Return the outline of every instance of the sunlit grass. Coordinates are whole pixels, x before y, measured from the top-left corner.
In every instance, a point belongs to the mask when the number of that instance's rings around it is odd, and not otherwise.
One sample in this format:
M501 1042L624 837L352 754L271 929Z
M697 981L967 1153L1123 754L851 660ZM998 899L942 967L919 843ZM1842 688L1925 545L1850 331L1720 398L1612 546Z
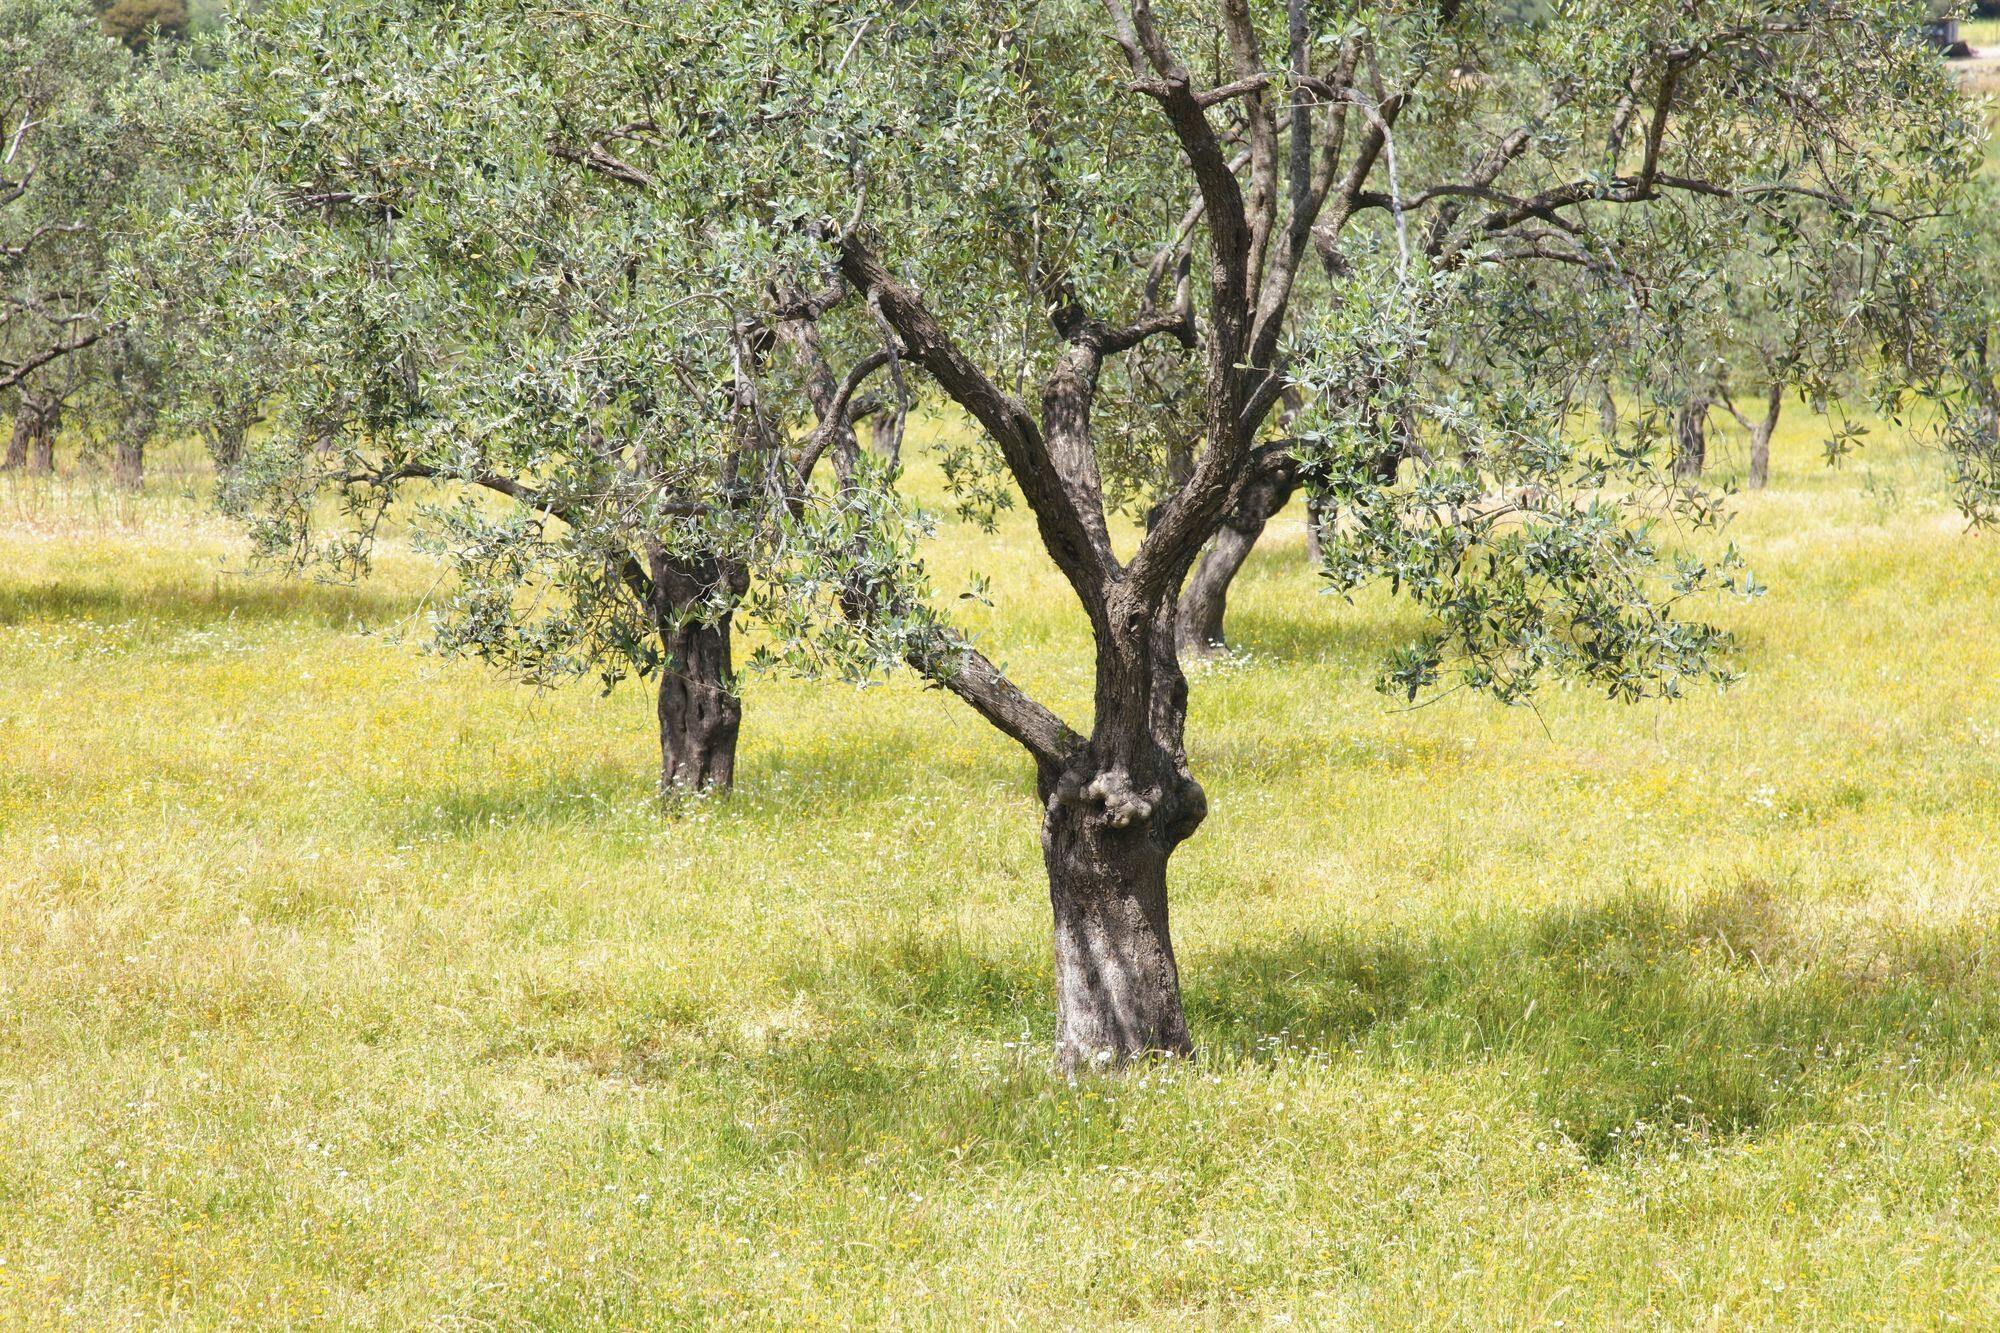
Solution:
M1633 709L1558 689L1531 714L1458 697L1408 713L1370 688L1375 664L1412 624L1393 603L1316 596L1293 512L1253 560L1232 604L1239 659L1198 673L1191 753L1214 814L1175 863L1176 926L1200 1061L1072 1086L1050 1074L1047 912L1029 771L1017 753L949 699L901 680L866 691L753 681L738 797L657 814L649 701L640 692L535 694L417 651L431 570L392 545L375 580L353 591L244 578L235 535L201 513L198 474L172 460L137 502L79 478L0 485L0 1324L219 1326L1125 1325L1885 1327L2000 1323L2000 968L1991 949L2000 865L2000 550L1961 530L1926 455L1881 440L1837 473L1822 468L1814 424L1796 414L1779 440L1774 489L1742 498L1735 531L1772 594L1717 611L1742 630L1747 681L1731 693ZM981 637L1025 682L1080 719L1090 695L1084 632L1017 511L994 537L960 533L934 553L941 585L997 574Z

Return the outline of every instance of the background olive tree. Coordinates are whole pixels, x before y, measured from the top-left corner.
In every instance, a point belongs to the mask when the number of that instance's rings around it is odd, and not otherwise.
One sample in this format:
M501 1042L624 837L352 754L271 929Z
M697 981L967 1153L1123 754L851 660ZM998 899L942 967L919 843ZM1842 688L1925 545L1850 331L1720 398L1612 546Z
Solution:
M14 418L5 465L43 473L53 469L57 433L68 425L90 453L102 456L120 485L137 486L143 476L145 449L157 432L177 378L171 324L126 300L123 290L144 267L151 233L177 196L183 162L170 146L185 105L185 72L166 58L135 59L106 33L87 7L69 0L22 0L0 15L0 77L5 79L5 182L0 191L0 394L12 399Z
M361 7L289 2L250 16L223 36L197 151L211 151L210 188L180 216L175 243L185 256L162 299L198 314L196 417L233 462L224 504L248 520L262 552L297 566L354 574L365 567L382 520L400 500L420 542L449 562L458 579L434 620L436 647L481 658L539 685L594 674L608 686L629 674L658 678L663 783L672 790L730 786L742 707L731 635L760 559L812 550L847 560L852 510L888 473L859 453L852 422L872 413L893 441L903 404L856 393L889 360L873 323L836 283L788 281L787 230L749 222L729 207L750 171L717 128L741 88L710 89L709 11L670 5L650 25L674 57L635 68L617 15L493 3L441 12L421 3ZM804 403L834 414L827 430L797 430ZM255 445L247 443L246 413L267 419Z
M127 104L129 59L99 28L87 8L70 0L23 0L0 11L0 394L10 402L14 419L5 465L49 471L65 405L80 379L74 360L117 329L105 312L104 260L109 243L108 224L116 215L132 171L132 123Z

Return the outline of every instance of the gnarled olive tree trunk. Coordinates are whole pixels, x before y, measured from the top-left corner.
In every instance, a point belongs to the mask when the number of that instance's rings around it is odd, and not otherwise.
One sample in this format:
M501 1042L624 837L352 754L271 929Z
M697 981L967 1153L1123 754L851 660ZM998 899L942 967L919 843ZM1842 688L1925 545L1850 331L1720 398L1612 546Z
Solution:
M742 703L732 665L732 615L714 608L712 599L719 587L741 595L742 572L714 560L691 562L656 556L653 561L653 614L666 658L659 685L658 714L662 752L662 789L666 792L727 791L733 784Z
M60 428L61 404L59 400L24 392L17 407L4 464L8 470L20 469L35 474L46 474L53 471L54 440Z
M1168 917L1167 868L1172 852L1196 830L1206 815L1206 796L1188 772L1183 743L1187 706L1187 684L1175 658L1175 611L1170 601L1147 616L1115 615L1100 646L1099 713L1092 735L1057 771L1043 770L1041 788L1045 803L1042 840L1053 914L1057 1008L1056 1057L1059 1068L1121 1064L1144 1054L1188 1055L1193 1050L1184 1013Z
M1707 458L1707 420L1713 404L1713 397L1704 391L1690 394L1677 414L1675 432L1674 474L1680 479L1698 479L1705 473Z

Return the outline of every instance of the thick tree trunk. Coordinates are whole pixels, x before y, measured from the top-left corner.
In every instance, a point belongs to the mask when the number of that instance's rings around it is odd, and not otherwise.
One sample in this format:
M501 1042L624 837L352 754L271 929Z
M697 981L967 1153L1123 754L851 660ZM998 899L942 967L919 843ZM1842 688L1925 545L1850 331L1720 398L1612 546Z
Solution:
M1762 489L1768 484L1770 440L1779 422L1783 406L1784 386L1776 383L1768 391L1764 418L1751 424L1748 485L1754 489Z
M1183 1011L1168 919L1166 867L1172 849L1155 836L1150 819L1133 819L1087 794L1068 799L1059 794L1049 802L1042 830L1054 922L1054 948L1057 1001L1056 1057L1059 1068L1121 1065L1145 1053L1191 1054L1192 1045Z
M45 475L53 471L54 439L60 428L61 407L58 401L24 393L17 408L4 464L7 469L23 469L30 473Z
M1676 419L1674 474L1681 479L1699 479L1705 471L1707 458L1706 426L1713 399L1704 393L1691 395L1683 405Z
M142 488L144 476L144 454L145 446L143 440L126 436L119 440L114 449L113 474L116 484L125 489L136 490Z
M1044 858L1050 884L1057 986L1057 1067L1115 1067L1150 1053L1184 1057L1192 1052L1168 921L1167 866L1173 851L1195 832L1207 814L1206 796L1188 772L1183 746L1188 690L1176 653L1176 604L1170 599L1147 614L1113 604L1100 641L1096 721L1090 741L1072 754L1059 772L1042 772Z
M748 586L745 571L710 558L683 560L655 551L650 558L654 620L666 658L658 695L663 792L726 791L732 786L742 707L733 671L731 614L715 610L718 594L729 604Z
M658 709L662 751L662 786L665 791L727 791L733 784L736 750L742 710L731 669L731 629L727 617L718 623L694 620L660 629L669 659L660 683Z

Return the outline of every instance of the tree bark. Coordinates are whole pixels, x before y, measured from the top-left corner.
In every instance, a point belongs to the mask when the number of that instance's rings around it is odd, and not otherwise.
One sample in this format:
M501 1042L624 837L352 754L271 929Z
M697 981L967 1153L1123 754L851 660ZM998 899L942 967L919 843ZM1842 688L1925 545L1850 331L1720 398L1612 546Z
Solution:
M1783 407L1784 385L1780 383L1772 386L1767 392L1766 411L1763 419L1751 423L1748 486L1754 489L1761 489L1768 485L1770 440L1779 422Z
M218 419L207 429L207 442L212 460L218 473L225 476L234 473L242 463L249 431L255 420L254 413L231 413Z
M1713 400L1707 393L1690 394L1676 418L1676 443L1673 469L1676 477L1686 480L1698 479L1704 474L1707 460L1706 426Z
M1205 794L1188 772L1183 744L1188 692L1175 652L1177 612L1171 600L1147 616L1116 608L1100 650L1097 723L1090 738L1058 772L1043 771L1041 786L1045 804L1042 840L1053 914L1057 1007L1056 1057L1058 1068L1116 1067L1148 1054L1187 1056L1193 1048L1185 1018L1168 918L1167 867L1173 851L1196 831L1208 812Z
M719 622L692 620L661 631L669 658L659 685L658 710L662 751L662 788L668 792L727 791L733 786L736 751L742 708L731 672L731 627L727 617Z
M1616 400L1608 381L1600 379L1597 385L1599 428L1605 439L1612 440L1618 436L1620 425L1620 419Z
M1270 513L1251 512L1221 528L1208 546L1182 592L1180 626L1183 651L1195 656L1217 656L1228 650L1223 626L1229 589L1267 524Z
M1057 999L1056 1059L1060 1069L1122 1064L1145 1053L1191 1054L1192 1045L1183 1011L1168 918L1166 870L1171 847L1161 845L1146 819L1121 826L1099 801L1059 793L1048 802L1042 837L1054 922L1054 950ZM1098 787L1119 782L1110 775L1099 775Z
M730 790L733 782L742 705L733 671L731 614L716 612L710 600L720 587L741 594L743 572L713 560L684 561L656 553L652 561L653 616L666 658L659 687L658 712L662 751L662 789L664 793Z
M1297 463L1281 451L1273 451L1239 489L1235 501L1188 579L1181 595L1178 617L1179 650L1197 656L1213 656L1228 650L1223 628L1227 599L1232 583L1271 519L1289 503L1301 482Z
M115 446L113 473L116 484L125 489L138 490L143 486L144 472L144 442L126 437L120 439Z
M1196 656L1214 656L1227 651L1224 623L1228 591L1271 519L1284 509L1304 482L1297 460L1279 450L1269 449L1253 466L1223 522L1190 575L1180 599L1178 618L1181 652ZM1379 456L1371 463L1376 477L1385 484L1393 484L1403 458L1414 454L1413 428L1400 431L1397 446ZM1331 520L1327 507L1319 500L1308 500L1306 520L1307 554L1316 568L1323 556L1323 527Z
M8 470L23 469L29 473L45 475L53 471L54 439L60 428L61 406L60 401L23 393L17 408L4 465Z
M1313 569L1318 570L1324 562L1326 536L1335 517L1333 507L1320 496L1309 496L1306 505L1306 526L1305 543L1308 562Z

